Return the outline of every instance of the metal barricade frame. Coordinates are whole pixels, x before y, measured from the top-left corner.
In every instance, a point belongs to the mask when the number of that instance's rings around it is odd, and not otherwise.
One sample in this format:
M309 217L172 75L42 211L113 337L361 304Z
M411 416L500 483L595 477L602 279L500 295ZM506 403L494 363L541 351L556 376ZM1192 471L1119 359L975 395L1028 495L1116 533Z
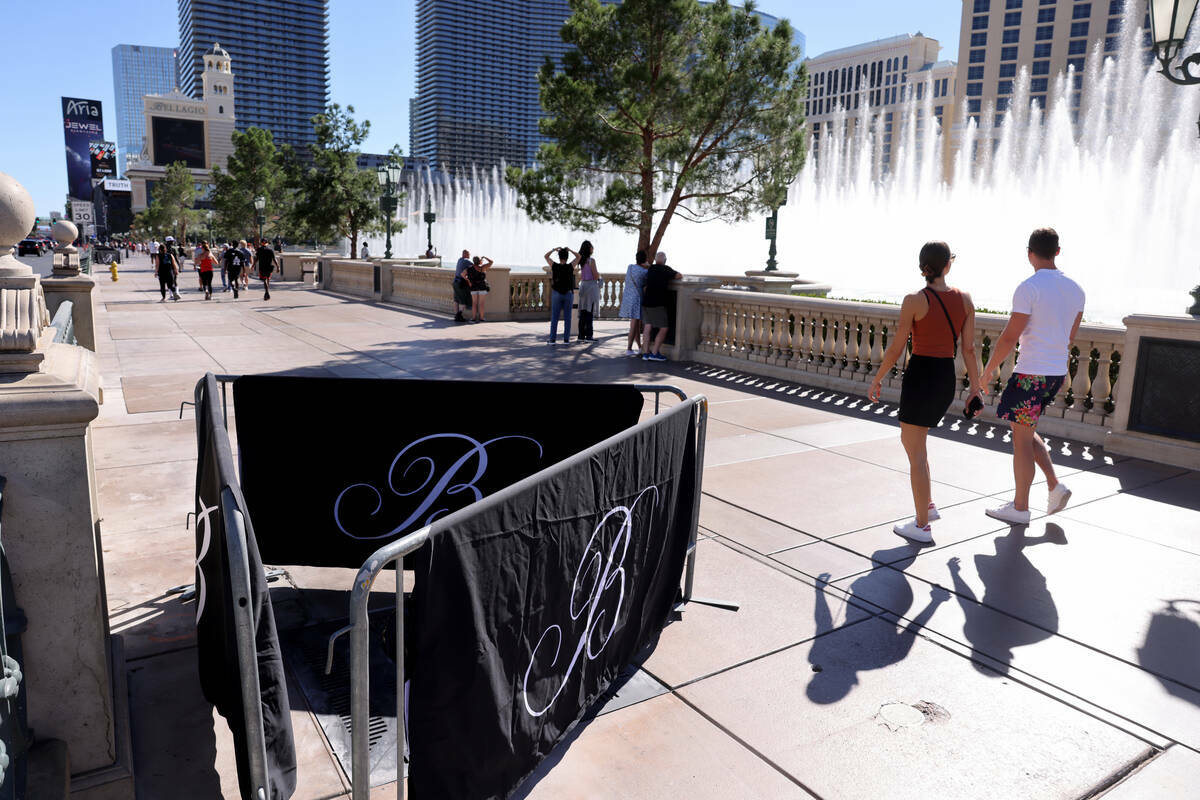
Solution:
M349 629L351 654L351 800L366 800L369 796L369 691L370 687L368 605L371 589L380 572L394 562L396 578L396 663L397 799L404 800L406 792L403 764L407 740L405 721L404 658L404 624L403 559L438 533L454 526L544 480L548 474L568 469L590 458L613 444L650 427L658 421L656 397L656 415L474 503L380 548L368 558L356 575L351 591L349 624L330 638L330 652L336 638ZM639 389L661 389L678 395L684 401L663 413L668 415L684 413L684 409L698 408L695 490L685 568L682 602L676 606L677 610L690 602L712 605L736 611L738 604L700 599L692 597L704 459L704 445L709 402L702 394L688 400L682 390L667 386L638 386Z

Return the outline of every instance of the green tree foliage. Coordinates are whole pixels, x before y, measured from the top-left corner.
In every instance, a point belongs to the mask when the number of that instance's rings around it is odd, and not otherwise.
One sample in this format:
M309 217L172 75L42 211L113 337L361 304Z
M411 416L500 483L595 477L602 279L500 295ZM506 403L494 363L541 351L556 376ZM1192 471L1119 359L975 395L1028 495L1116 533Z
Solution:
M160 239L170 234L180 241L185 241L189 227L199 224L199 215L193 209L196 195L195 180L184 162L174 162L167 166L164 178L154 186L150 205L135 216L134 226L147 231Z
M359 234L379 231L382 218L378 201L379 185L375 171L358 169L357 159L370 128L370 121L359 123L353 119L354 106L341 107L334 103L323 113L312 118L317 141L309 146L311 163L306 164L294 157L290 159L290 182L295 194L291 216L295 223L317 239L349 238L351 243L351 257L356 259Z
M768 32L761 24L750 1L741 9L720 0L704 6L696 0L627 0L619 5L600 4L599 0L569 0L572 13L561 32L570 48L559 72L547 61L539 76L541 101L546 114L539 129L555 142L541 147L538 165L528 171L510 167L505 179L519 191L519 203L532 218L592 231L605 223L639 231L639 249L657 250L675 213L693 221L736 220L779 205L805 160L803 101L808 80L786 19ZM588 202L582 188L599 184L603 191Z
M241 237L251 231L257 232L255 198L262 195L267 201L265 213L267 222L264 235L279 231L271 221L281 213L285 197L285 188L283 176L283 160L275 145L271 132L254 126L243 132L234 132L233 137L234 153L228 158L225 172L218 167L212 169L213 192L211 200L216 213L215 228L220 231L241 232Z

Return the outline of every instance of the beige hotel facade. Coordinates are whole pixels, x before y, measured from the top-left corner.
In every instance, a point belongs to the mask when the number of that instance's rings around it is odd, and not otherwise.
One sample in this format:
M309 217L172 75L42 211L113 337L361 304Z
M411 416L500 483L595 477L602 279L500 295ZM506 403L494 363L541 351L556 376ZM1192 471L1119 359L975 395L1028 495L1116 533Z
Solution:
M885 170L891 161L893 140L900 135L911 96L922 102L930 92L934 118L947 136L942 166L948 179L958 146L960 115L979 120L987 108L995 108L997 125L1007 111L1021 69L1030 72L1030 100L1045 107L1057 77L1074 68L1068 99L1074 109L1079 109L1087 61L1098 50L1102 57L1116 54L1126 0L963 0L958 61L938 60L940 43L919 33L906 34L831 51L807 60L809 91L806 113L811 135L811 155L819 160L822 143L830 137L841 112L847 119L843 135L853 134L860 108L870 103L872 125L883 125L881 163ZM922 114L919 102L912 107ZM925 121L918 119L919 132Z
M846 119L844 135L852 135L866 106L870 106L869 125L882 127L880 165L885 171L890 164L893 142L898 140L905 121L910 97L920 101L916 105L918 134L924 131L923 106L928 93L935 124L952 125L956 118L956 64L952 61L938 61L940 43L918 32L888 38L827 52L806 61L809 77L809 92L806 114L811 134L812 156L819 159L822 143L832 136L841 113Z

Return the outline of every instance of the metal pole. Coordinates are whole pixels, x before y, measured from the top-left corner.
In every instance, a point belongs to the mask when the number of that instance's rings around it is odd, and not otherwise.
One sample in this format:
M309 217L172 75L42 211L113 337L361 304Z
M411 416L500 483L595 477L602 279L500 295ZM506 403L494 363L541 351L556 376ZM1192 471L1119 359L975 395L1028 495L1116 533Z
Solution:
M778 208L774 208L771 217L771 231L773 235L770 238L769 256L766 267L766 271L776 271L777 267L776 256L777 252L776 245L776 238L775 234L777 230Z
M405 668L404 585L403 556L397 559L395 568L396 618L396 655L397 717L396 716L397 734L396 762L397 766L397 800L405 800L406 788L404 761L407 742L406 720L407 712L407 699L405 695Z

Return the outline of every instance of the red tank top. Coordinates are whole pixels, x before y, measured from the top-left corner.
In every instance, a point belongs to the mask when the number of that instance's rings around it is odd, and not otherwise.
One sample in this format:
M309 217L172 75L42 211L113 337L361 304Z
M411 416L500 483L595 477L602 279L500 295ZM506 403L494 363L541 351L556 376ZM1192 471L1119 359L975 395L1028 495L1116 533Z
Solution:
M956 289L938 291L930 288L923 292L929 304L929 309L923 318L914 321L912 332L913 354L932 357L953 358L955 353L955 336L960 335L966 316L965 304L960 291ZM953 331L946 317L948 313L953 324ZM946 307L943 313L942 303Z

